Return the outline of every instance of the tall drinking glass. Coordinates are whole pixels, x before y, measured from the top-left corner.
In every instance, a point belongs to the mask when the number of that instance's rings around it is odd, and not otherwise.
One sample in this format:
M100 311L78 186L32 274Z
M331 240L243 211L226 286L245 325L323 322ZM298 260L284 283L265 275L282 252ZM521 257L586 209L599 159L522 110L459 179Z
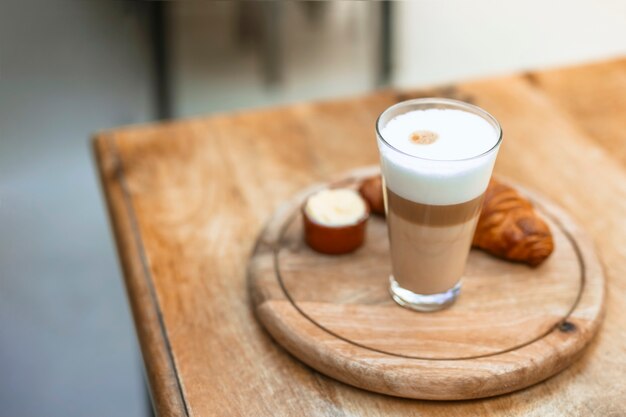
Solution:
M434 311L452 304L460 292L462 278L479 214L484 193L488 185L502 138L501 128L495 118L479 107L456 100L439 98L426 98L402 102L390 107L381 114L376 123L377 139L380 154L392 266L390 289L393 299L402 306L420 311Z

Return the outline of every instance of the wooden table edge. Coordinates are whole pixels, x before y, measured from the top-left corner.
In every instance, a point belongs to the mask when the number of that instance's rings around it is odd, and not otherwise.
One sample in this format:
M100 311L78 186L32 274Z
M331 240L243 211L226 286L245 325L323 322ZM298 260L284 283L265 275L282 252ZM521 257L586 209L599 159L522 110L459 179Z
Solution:
M92 149L108 211L117 251L120 260L128 298L132 313L144 365L144 369L154 410L157 415L176 416L189 416L190 412L185 397L182 383L179 377L159 303L155 290L130 194L127 188L123 164L117 151L114 133L110 131L95 134L92 139Z

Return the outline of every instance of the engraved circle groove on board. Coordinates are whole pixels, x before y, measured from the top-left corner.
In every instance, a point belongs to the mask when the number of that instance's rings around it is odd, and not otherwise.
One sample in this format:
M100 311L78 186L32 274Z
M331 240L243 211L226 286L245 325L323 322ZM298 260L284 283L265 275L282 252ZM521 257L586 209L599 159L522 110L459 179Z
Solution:
M348 343L376 352L404 358L431 360L464 360L497 355L527 346L556 331L576 307L581 296L585 278L585 267L578 245L564 225L537 201L533 201L536 208L549 223L556 241L556 250L552 256L572 264L571 271L564 277L560 271L546 272L550 265L548 260L540 277L533 277L538 270L522 265L509 263L512 274L506 277L475 276L489 270L490 265L505 262L478 251L472 251L462 295L452 308L434 313L416 313L396 306L387 293L386 278L380 261L386 239L386 227L384 220L374 217L370 221L365 250L361 249L352 256L324 256L311 251L302 240L300 211L296 208L283 224L274 249L274 267L277 279L286 297L301 315L329 334ZM533 305L533 284L553 286L555 302L547 305ZM500 285L502 291L491 290L485 293L500 295L491 299L481 298L480 287L486 285ZM333 275L346 270L357 271L366 264L365 270L373 268L381 273L365 273L356 278L353 274ZM467 329L474 330L475 339L467 342ZM463 336L454 341L455 327ZM351 317L344 328L341 317ZM340 186L350 186L350 181L343 181ZM444 335L438 344L437 333ZM368 340L368 335L374 335L377 340ZM457 349L467 343L462 352ZM466 314L467 320L458 318ZM372 251L373 243L379 246ZM458 323L465 323L461 330Z

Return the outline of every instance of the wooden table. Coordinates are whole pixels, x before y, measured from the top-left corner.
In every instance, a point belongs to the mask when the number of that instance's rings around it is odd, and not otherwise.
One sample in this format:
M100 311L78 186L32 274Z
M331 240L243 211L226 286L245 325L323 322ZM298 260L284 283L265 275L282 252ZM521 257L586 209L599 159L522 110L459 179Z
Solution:
M361 98L293 106L118 129L98 134L94 144L155 408L161 416L275 416L279 415L360 416L420 415L437 416L573 416L626 416L626 173L626 59L585 66L530 73L415 92L382 91ZM598 336L578 363L551 379L517 393L484 400L442 403L399 399L371 393L339 383L301 364L274 342L253 317L246 289L246 264L263 223L281 202L312 182L329 179L342 171L378 162L373 123L380 112L397 100L432 95L458 98L478 104L496 116L506 133L495 171L549 196L567 210L593 237L606 268L608 284L606 319Z

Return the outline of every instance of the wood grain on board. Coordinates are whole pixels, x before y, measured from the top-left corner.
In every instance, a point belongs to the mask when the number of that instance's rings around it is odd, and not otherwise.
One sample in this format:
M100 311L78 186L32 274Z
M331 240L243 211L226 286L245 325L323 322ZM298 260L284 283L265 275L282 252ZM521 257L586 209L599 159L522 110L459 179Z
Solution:
M626 94L626 83L614 81L607 87L608 73L617 81L626 74L626 59L576 68L533 73L473 82L422 92L381 92L359 98L285 107L118 129L98 134L94 145L154 403L161 415L256 415L384 416L388 415L471 416L506 415L510 416L579 415L617 416L626 414L626 315L623 310L626 291L626 167L618 151L626 146L626 136L618 130L624 121L621 100ZM246 264L265 221L280 204L311 183L328 180L342 171L378 162L372 123L381 111L398 100L415 95L445 95L470 100L491 112L504 128L504 139L495 171L546 196L564 209L593 238L607 276L606 318L598 334L580 360L552 378L516 393L477 401L435 402L399 399L351 387L313 371L278 346L255 319L246 290ZM594 106L573 105L596 88L604 91L602 97L615 105L599 115ZM612 124L612 129L594 124Z
M387 278L390 274L389 245L385 220L374 215L369 219L365 244L354 253L341 256L324 256L310 249L304 241L301 208L308 194L330 184L319 184L305 190L281 206L265 227L251 259L249 276L252 301L258 317L274 338L290 352L313 368L344 382L376 392L408 398L450 400L481 398L514 391L543 380L574 362L596 333L602 317L605 284L602 268L589 238L566 214L547 199L515 187L529 197L552 231L556 249L550 258L536 268L497 259L475 249L470 254L460 297L450 308L432 313L418 313L399 307L390 298ZM349 172L340 186L357 188L362 180L380 172L376 167Z

